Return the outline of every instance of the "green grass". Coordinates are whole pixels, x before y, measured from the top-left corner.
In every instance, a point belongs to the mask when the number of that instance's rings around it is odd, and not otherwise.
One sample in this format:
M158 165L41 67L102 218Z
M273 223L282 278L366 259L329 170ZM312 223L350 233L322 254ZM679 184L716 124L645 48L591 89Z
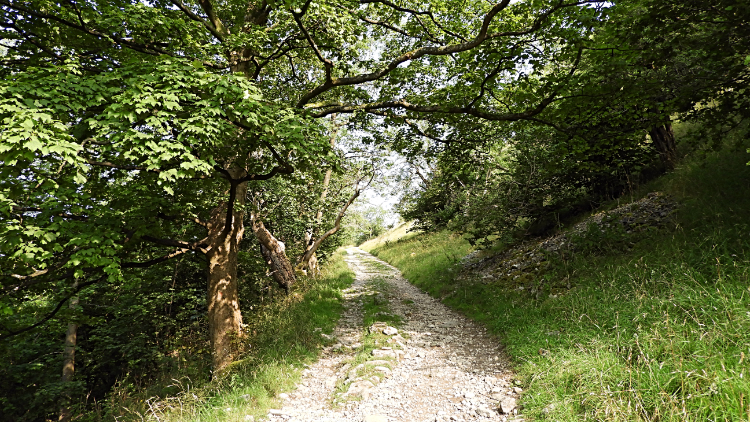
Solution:
M327 342L319 333L331 333L342 313L342 291L353 282L353 275L338 252L325 264L321 278L303 280L295 293L252 312L245 312L250 349L243 359L233 363L228 375L195 388L188 379L172 381L173 388L180 392L164 397L152 397L142 394L131 396L121 392L119 401L113 404L105 420L130 421L155 420L161 421L224 422L247 421L246 416L251 415L257 420L267 414L268 409L282 405L277 394L292 390L301 377L301 370L316 359L322 346Z
M447 231L431 234L415 234L410 233L403 238L397 240L391 239L387 242L364 243L361 248L372 253L400 269L403 274L409 281L436 296L440 296L445 293L443 287L448 285L456 275L458 270L456 266L460 259L473 249L469 243L460 236L451 233Z
M384 322L397 327L401 325L401 318L397 315L391 313L387 296L390 285L380 278L376 278L368 283L368 288L375 293L367 295L363 298L362 308L363 312L363 326L368 327L377 322Z
M464 240L446 233L426 234L374 248L372 252L401 269L407 278L451 306L480 321L501 336L524 384L523 415L533 420L568 421L750 421L750 174L748 154L724 151L703 160L684 164L675 172L659 180L645 189L666 191L682 203L673 227L636 238L632 250L613 249L557 261L541 274L546 286L572 286L557 297L545 295L531 297L528 292L507 289L499 283L484 283L480 280L456 280L456 258L470 249Z
M412 222L405 222L392 229L378 237L369 240L360 245L361 248L368 251L380 246L389 245L394 241L403 240L417 235L417 232L409 232L412 226Z

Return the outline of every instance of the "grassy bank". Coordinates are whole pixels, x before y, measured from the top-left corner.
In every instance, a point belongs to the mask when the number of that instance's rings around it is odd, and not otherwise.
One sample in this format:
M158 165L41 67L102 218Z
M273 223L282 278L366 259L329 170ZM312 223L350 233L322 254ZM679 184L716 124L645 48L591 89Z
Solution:
M249 415L257 419L267 414L268 409L281 405L278 394L291 390L300 378L302 369L317 358L321 348L326 342L320 333L331 333L342 311L342 291L352 283L353 276L339 251L327 262L320 278L301 280L294 293L259 309L247 310L244 314L247 325L249 349L242 359L234 363L226 376L202 385L195 385L191 380L176 374L171 387L178 391L167 396L151 396L148 391L132 396L123 391L116 391L104 420L131 421L155 420L162 421L199 422L208 421L237 422L250 420ZM160 391L165 391L164 386L153 386Z
M561 295L531 295L526 291L512 290L496 282L474 279L457 281L457 259L471 249L462 238L448 233L422 234L405 240L364 246L402 270L407 278L451 306L480 321L501 336L525 385L522 401L524 415L535 420L574 421L589 420L626 421L750 421L750 195L750 172L747 153L723 152L699 162L689 163L646 188L668 193L682 204L675 221L668 229L640 234L628 248L597 248L595 252L575 255L567 260L558 260L540 275L547 285L569 285Z

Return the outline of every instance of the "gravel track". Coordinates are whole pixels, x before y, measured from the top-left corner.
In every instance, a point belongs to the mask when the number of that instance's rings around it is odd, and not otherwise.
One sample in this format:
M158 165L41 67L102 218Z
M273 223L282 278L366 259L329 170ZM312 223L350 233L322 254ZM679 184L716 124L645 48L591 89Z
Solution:
M486 329L467 319L421 291L403 278L397 269L358 248L349 248L345 259L356 275L354 283L345 293L345 311L334 333L337 344L325 349L320 360L306 369L297 390L283 396L285 405L268 413L271 421L321 422L358 421L372 422L415 421L523 421L514 408L520 389L513 386L513 373L498 341L486 333ZM396 363L382 381L357 393L356 397L335 409L331 407L337 382L351 377L347 362L354 356L366 327L362 325L362 296L377 293L388 300L389 313L402 317L399 334L407 338L395 337L403 346Z

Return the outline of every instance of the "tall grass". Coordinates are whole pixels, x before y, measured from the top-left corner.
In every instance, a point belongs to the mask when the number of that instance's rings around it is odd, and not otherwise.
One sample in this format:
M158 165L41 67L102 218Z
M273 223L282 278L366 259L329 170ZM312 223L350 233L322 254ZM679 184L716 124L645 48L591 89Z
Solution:
M374 254L400 269L406 278L412 283L424 289L435 296L439 296L443 293L443 288L455 277L459 260L474 249L462 236L446 231L429 234L415 234L404 231L405 235L400 238L396 238L391 234L386 234L385 240L378 239L364 243L361 248Z
M673 228L642 235L630 251L606 250L595 256L577 256L556 262L542 276L546 285L571 285L562 295L536 296L485 280L456 280L455 256L467 250L465 242L446 233L423 235L375 249L375 253L403 270L408 277L449 304L485 324L501 336L525 383L522 401L525 415L535 420L574 421L750 421L750 194L750 172L747 153L721 152L699 161L686 163L676 171L646 188L668 192L682 203Z
M170 383L174 393L164 396L149 396L148 391L126 396L121 389L115 391L122 398L113 399L103 420L134 421L237 422L264 417L269 409L281 405L278 394L293 389L300 378L302 369L316 359L323 344L328 342L320 333L331 333L343 309L342 291L352 283L353 275L338 251L327 263L318 279L303 279L295 293L260 308L244 312L247 326L249 350L242 359L232 364L227 375L198 386L186 377L174 374L177 378Z

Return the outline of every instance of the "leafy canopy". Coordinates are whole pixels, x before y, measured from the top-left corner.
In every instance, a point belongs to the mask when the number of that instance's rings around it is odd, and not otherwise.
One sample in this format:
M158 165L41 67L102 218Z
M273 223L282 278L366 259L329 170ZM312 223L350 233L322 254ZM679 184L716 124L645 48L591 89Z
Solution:
M65 256L57 270L102 268L113 277L119 277L122 264L133 258L142 237L174 237L181 228L158 220L158 216L180 215L205 220L212 205L221 201L226 184L217 172L230 162L248 169L249 179L266 177L284 166L310 167L311 160L327 155L330 149L321 128L309 119L277 102L265 100L254 83L239 75L217 73L206 69L201 63L165 57L144 62L134 62L92 76L73 63L49 68L31 68L4 81L0 86L0 117L4 129L0 133L0 202L5 223L1 229L3 268L24 275L49 268ZM174 245L184 247L197 236L188 234L188 242Z

